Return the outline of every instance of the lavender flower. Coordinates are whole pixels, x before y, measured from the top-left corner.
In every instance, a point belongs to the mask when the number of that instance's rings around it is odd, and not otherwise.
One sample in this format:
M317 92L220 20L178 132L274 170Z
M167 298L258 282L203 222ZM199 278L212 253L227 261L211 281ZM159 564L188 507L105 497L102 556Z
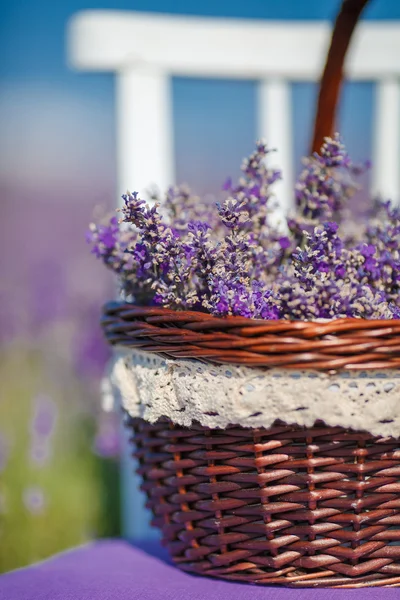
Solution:
M332 138L326 138L320 150L320 156L316 155L316 159L320 161L322 165L326 168L348 167L352 164L346 151L345 147L341 141L339 136L337 133L332 140Z
M209 198L200 198L191 192L190 188L186 185L172 186L167 190L164 201L162 204L169 226L174 230L184 234L188 229L188 225L192 222L201 222L205 223L214 230L219 227L218 217L215 208L215 203ZM154 199L161 205L159 198Z
M206 223L198 221L193 221L188 224L188 230L187 241L183 245L187 262L190 266L190 271L188 275L193 288L191 297L192 299L191 305L200 309L209 298L210 294L208 283L216 267L219 256L218 249L211 240L210 226Z
M294 274L297 278L307 289L312 288L316 277L320 277L325 278L331 275L335 277L340 276L341 272L339 271L343 265L342 261L343 245L341 240L337 234L338 227L336 223L328 223L321 227L316 227L312 234L305 233L306 243L304 249L298 248L293 255Z
M249 213L245 210L246 202L243 198L241 201L235 198L230 197L222 204L217 204L218 209L218 213L220 217L221 221L227 228L232 229L237 227L244 223L247 223L249 220Z
M361 253L366 257L366 262L367 276L370 284L377 289L383 292L388 300L396 307L400 307L400 209L392 207L391 202L379 202L377 206L377 212L376 216L368 226L366 230L366 244L361 244L359 248ZM366 249L370 248L368 256L366 256Z
M372 257L376 249L370 245L364 245L360 251L347 249L338 235L338 226L334 223L329 223L324 226L316 228L312 234L306 234L306 243L304 249L299 249L293 255L293 273L295 285L286 287L285 310L296 311L296 316L303 319L344 317L383 318L391 318L393 313L384 295L369 284L368 274L375 270L375 261Z
M256 143L256 149L248 158L244 159L241 168L244 174L244 178L239 181L236 191L247 191L261 197L265 197L269 187L278 180L282 178L281 171L274 169L269 169L266 164L266 159L274 150L269 149L265 141L261 140Z
M269 168L266 162L270 151L264 142L258 142L255 151L243 163L241 176L235 185L230 178L223 187L222 197L217 203L203 202L185 186L168 188L162 213L157 202L150 207L136 192L123 195L122 218L120 224L114 217L109 223L91 227L89 238L94 254L119 276L123 293L128 300L147 305L157 304L175 309L205 310L217 315L239 315L250 318L273 319L327 319L345 316L364 318L398 318L400 311L400 211L384 203L379 204L365 225L362 240L346 234L343 222L349 198L359 189L355 180L369 165L358 166L352 163L339 137L335 135L333 139L327 138L319 153L307 158L295 190L295 211L287 220L289 234L285 237L275 227L271 218L274 208L273 184L281 177L280 172Z
M243 173L237 185L233 186L231 180L227 180L223 188L230 193L236 206L236 211L240 208L244 214L242 222L247 230L257 233L262 229L268 227L269 223L269 216L276 206L273 200L273 192L272 188L273 184L281 178L281 172L277 170L268 168L267 164L268 156L274 151L269 149L264 140L257 142L255 151L248 158L244 160L241 168Z
M311 232L315 226L321 223L334 220L340 223L343 212L349 200L357 190L358 186L354 178L362 173L366 169L352 164L337 133L333 139L327 137L322 147L320 153L304 159L304 168L295 186L295 192L296 214L289 219L288 225L298 244L302 242L304 231Z
M127 193L122 196L124 203L123 208L119 210L123 215L123 221L128 222L134 224L140 228L143 224L144 214L144 210L145 202L138 197L138 192L130 193L128 190Z
M136 237L136 232L129 230L121 230L116 217L112 217L108 224L96 225L92 223L89 228L86 238L88 243L92 244L92 252L97 258L101 258L106 266L110 268L119 274L129 271L133 265L133 259L129 249Z
M247 282L224 280L219 277L212 277L210 281L211 296L207 304L213 314L222 316L227 315L236 315L251 318L255 316L254 306L251 301L251 294Z

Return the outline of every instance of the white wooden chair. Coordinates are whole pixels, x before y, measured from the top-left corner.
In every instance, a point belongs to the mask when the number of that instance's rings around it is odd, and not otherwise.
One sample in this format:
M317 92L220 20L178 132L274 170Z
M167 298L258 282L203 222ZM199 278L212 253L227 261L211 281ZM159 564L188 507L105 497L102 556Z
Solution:
M276 190L282 211L287 211L292 200L293 171L292 164L292 138L290 81L317 81L320 76L330 39L331 25L326 22L255 21L230 19L165 16L131 12L103 11L89 11L77 14L70 22L68 39L70 64L79 70L110 71L116 74L117 98L117 141L118 193L134 188L143 194L154 184L163 190L174 181L174 146L172 132L171 79L174 75L258 80L258 135L266 138L270 146L278 149L273 162L282 168L285 178ZM376 82L377 89L375 105L372 190L399 202L400 193L400 22L363 22L356 30L347 61L347 79ZM133 524L127 526L129 534L142 536L141 515L137 514Z
M118 188L120 193L133 186L142 193L153 183L163 189L174 181L172 118L170 83L173 75L259 80L258 110L258 136L266 138L270 146L279 149L274 159L286 175L277 192L283 209L287 208L292 196L292 126L290 116L290 81L318 81L329 42L331 25L325 22L258 21L215 18L181 17L117 11L90 11L77 14L70 22L68 39L70 64L79 70L110 71L116 73L117 107ZM352 80L377 82L375 110L373 154L373 190L398 201L400 193L400 22L361 23L355 32L347 63L347 77Z

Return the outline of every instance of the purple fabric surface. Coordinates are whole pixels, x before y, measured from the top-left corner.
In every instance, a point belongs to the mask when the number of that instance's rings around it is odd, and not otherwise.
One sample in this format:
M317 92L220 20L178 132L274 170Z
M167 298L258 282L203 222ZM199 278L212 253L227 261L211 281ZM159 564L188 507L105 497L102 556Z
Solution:
M112 540L97 542L56 556L42 563L0 576L0 600L7 600L267 600L400 600L400 588L364 588L359 590L301 589L286 589L275 587L253 586L191 576L180 571L166 562L156 545L147 546L146 550L135 548L123 541Z

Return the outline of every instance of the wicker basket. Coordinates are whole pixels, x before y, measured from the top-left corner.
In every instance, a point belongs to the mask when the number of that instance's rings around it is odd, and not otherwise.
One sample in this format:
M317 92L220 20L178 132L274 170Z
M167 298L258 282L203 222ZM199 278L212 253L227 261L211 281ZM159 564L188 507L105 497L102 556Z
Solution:
M153 524L162 530L163 542L180 568L193 573L245 582L284 585L293 587L322 586L341 587L400 586L400 440L392 438L375 437L366 432L325 425L321 420L311 428L279 422L268 428L249 429L234 424L226 429L212 429L198 424L186 429L163 418L154 424L126 415L128 425L132 430L144 490L154 516ZM107 340L113 345L135 348L173 358L189 358L207 362L268 368L309 369L333 373L339 370L383 370L400 368L400 321L374 321L343 319L322 323L276 321L272 322L233 317L223 319L196 312L182 312L114 303L105 307L103 326ZM345 0L336 23L321 85L312 148L318 150L324 136L333 134L335 112L341 84L344 59L353 29L367 0Z
M392 438L378 438L364 432L326 426L321 422L310 428L278 423L268 429L251 429L235 426L225 430L208 428L198 425L186 429L163 419L154 424L127 416L127 422L132 431L148 506L154 513L153 524L161 528L164 542L179 568L195 573L246 582L292 586L330 586L335 587L400 586L400 441ZM203 313L189 312L178 313L167 309L137 307L127 304L110 303L105 307L103 326L107 340L114 345L143 350L175 358L190 358L208 362L244 364L252 366L322 369L326 371L393 369L400 365L400 321L374 321L345 319L322 323L256 321L237 317L219 319Z
M326 587L400 586L400 545L395 545L400 539L400 446L397 440L374 438L366 433L319 425L309 429L278 424L270 429L248 429L237 427L221 430L195 426L188 429L163 421L154 425L139 419L127 419L132 430L139 466L138 472L143 478L142 490L147 494L147 506L154 514L152 524L161 529L164 543L179 568L192 573L251 583L283 585L293 587L321 586Z

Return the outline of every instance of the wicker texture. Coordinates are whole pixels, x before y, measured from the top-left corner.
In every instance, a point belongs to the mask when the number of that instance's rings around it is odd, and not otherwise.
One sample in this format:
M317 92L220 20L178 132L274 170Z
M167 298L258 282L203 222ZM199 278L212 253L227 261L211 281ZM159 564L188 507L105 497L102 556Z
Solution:
M174 358L193 358L222 364L227 363L263 367L277 367L291 369L315 369L329 371L341 369L354 370L395 369L400 367L400 320L386 320L338 319L325 322L275 321L252 320L240 317L217 318L205 313L185 311L179 312L163 308L147 307L137 307L131 304L114 302L105 305L102 326L108 342L114 345L136 348Z
M177 565L186 571L209 576L261 584L279 584L293 587L322 586L341 587L400 586L400 445L392 438L373 438L370 434L320 425L308 429L295 426L278 425L268 429L247 429L236 427L223 430L211 430L198 425L188 429L164 421L153 425L127 416L127 423L133 432L143 489L147 495L147 505L154 513L153 525L162 528L163 540Z

